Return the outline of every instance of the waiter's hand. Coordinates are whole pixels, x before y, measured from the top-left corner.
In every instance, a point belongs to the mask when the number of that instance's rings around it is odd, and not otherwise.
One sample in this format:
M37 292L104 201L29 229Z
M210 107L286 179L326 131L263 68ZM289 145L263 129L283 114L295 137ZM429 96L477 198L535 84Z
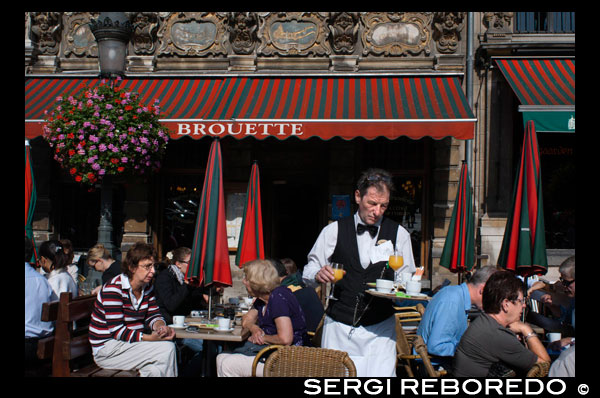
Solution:
M324 265L315 276L316 281L320 283L329 283L334 281L334 275L332 267L328 265Z

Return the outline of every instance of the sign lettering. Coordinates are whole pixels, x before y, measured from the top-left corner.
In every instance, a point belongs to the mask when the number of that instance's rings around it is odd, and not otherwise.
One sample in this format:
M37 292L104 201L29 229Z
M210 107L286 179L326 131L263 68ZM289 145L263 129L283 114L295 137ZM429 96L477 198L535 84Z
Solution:
M177 135L181 136L185 135L190 136L220 136L227 135L238 136L240 135L253 136L259 135L264 136L276 135L281 137L294 136L300 136L304 134L302 123L264 123L242 122L229 122L225 123L215 122L199 123L177 123Z

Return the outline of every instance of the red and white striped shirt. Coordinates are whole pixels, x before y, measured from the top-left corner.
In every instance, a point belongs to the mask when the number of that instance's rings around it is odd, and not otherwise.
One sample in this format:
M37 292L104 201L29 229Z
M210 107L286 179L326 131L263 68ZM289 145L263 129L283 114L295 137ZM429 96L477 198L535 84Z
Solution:
M89 328L89 340L95 355L109 339L114 339L132 343L141 341L145 325L151 330L153 324L160 320L164 321L155 298L152 285L147 285L143 288L141 300L137 300L132 291L128 277L124 273L116 276L103 286L98 294L91 317Z

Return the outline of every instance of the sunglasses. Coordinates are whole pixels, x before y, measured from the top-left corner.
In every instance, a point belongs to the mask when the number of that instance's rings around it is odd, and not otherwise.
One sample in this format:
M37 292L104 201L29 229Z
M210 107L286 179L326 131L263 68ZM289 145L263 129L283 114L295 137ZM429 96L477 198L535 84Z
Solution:
M574 281L575 283L575 279L568 281L564 279L561 277L559 279L561 283L564 287L569 287Z

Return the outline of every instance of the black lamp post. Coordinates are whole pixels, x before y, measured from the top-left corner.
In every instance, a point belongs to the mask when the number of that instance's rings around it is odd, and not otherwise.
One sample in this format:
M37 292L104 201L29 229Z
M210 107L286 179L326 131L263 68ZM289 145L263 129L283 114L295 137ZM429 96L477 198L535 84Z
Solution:
M113 79L119 76L124 76L127 53L127 47L132 31L132 25L125 13L121 12L102 12L97 20L90 21L90 28L98 43L98 52L100 72L100 76L110 79L110 84L113 85ZM109 250L114 258L116 257L115 247L112 241L112 234L113 230L112 221L112 195L113 189L112 180L112 176L106 174L102 180L101 191L101 210L100 221L98 229L98 243L103 244L106 249Z

